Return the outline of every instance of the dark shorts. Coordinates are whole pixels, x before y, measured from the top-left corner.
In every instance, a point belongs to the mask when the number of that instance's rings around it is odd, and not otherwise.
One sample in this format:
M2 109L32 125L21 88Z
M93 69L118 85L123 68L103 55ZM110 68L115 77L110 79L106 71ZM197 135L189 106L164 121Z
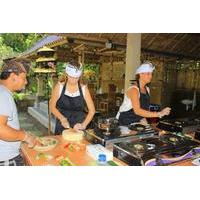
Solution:
M0 161L0 166L24 166L25 165L23 157L20 155L19 155L14 158L10 159L6 161Z

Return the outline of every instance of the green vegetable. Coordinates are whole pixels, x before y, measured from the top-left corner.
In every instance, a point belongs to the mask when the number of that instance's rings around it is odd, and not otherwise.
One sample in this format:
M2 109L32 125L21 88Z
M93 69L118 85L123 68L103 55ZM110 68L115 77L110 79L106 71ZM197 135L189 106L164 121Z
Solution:
M63 166L73 166L73 164L71 163L72 162L67 159L63 159L65 160L61 160L60 165Z
M74 149L73 145L70 144L69 149L70 151L74 151Z
M111 166L119 166L113 161L108 161L107 163Z
M39 153L38 155L37 153L36 159L38 160L43 158L44 160L46 158L46 154L44 153Z
M53 145L57 143L56 142L54 139L52 142Z

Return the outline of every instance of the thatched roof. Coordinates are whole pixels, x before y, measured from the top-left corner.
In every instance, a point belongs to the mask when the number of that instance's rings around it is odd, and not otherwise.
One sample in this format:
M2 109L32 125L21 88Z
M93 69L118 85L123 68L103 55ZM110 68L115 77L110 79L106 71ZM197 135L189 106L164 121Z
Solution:
M126 33L59 33L55 35L51 34L42 40L35 44L36 45L22 55L26 57L31 55L35 53L37 49L45 45L50 47L54 47L59 46L63 50L69 50L75 52L84 52L87 54L99 55L103 55L107 56L113 54L121 56L125 56L127 35ZM189 59L200 60L200 34L198 33L143 33L142 36L142 43L141 41L142 52L171 57L182 59L182 58ZM109 41L113 44L111 49L106 48L105 43Z

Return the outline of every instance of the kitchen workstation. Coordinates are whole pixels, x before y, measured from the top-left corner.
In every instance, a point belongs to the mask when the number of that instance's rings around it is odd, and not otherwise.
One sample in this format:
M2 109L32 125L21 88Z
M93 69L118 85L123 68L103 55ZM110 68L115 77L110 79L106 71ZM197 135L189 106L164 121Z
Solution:
M37 56L36 62L43 61L41 69L45 67L45 60L38 59L42 52L54 51L57 60L67 62L69 58L74 57L83 64L98 63L98 65L85 69L82 77L87 83L95 108L95 112L91 121L85 126L75 130L70 122L70 117L63 108L64 101L69 101L63 96L55 106L64 117L64 122L71 124L66 130L63 124L62 119L52 105L53 112L48 117L48 122L43 120L39 110L44 111L45 103L40 100L35 107L29 107L29 114L35 117L39 116L48 129L49 134L41 138L35 148L28 148L27 144L23 144L21 149L27 165L96 166L175 166L193 166L200 165L200 140L199 89L199 72L200 68L198 46L192 46L193 54L190 53L190 44L185 44L189 39L199 44L199 34L102 34L97 38L98 34L58 34L57 36L51 35L43 39L43 44L49 48L39 46L40 43L36 43L34 48L40 50L29 52L27 56L34 60ZM45 78L45 70L35 70L39 85L42 85L42 72ZM65 72L72 77L78 76L72 69L65 68ZM55 73L51 72L46 75L56 81ZM50 113L48 106L49 99L46 99L46 113ZM40 99L43 93L42 88L38 86ZM70 104L76 110L80 109L82 113L82 108L77 109L74 105ZM181 53L177 53L176 49L182 49ZM64 92L61 87L60 91L61 97ZM49 43L50 39L55 43ZM168 53L165 48L170 49ZM151 45L151 50L147 48ZM82 114L77 114L80 118Z
M27 144L23 144L21 149L27 165L31 165L42 166L46 165L63 166L165 166L169 165L186 166L192 166L199 165L200 148L199 137L200 118L190 119L164 120L157 124L145 125L139 123L135 123L128 126L119 126L117 120L109 117L108 119L101 119L96 125L94 129L88 129L84 131L80 131L76 132L72 129L64 130L61 136L50 136L42 137L34 148L28 148Z
M83 1L70 1L40 2L7 1L5 6L1 1L0 66L0 199L5 200L15 199L26 200L59 200L63 199L74 200L192 200L198 199L200 168L200 50L199 1L145 1L93 1L89 0Z
M11 163L20 157L26 166L196 166L200 165L200 75L199 34L179 33L159 33L155 34L145 33L95 33L82 34L74 33L58 33L56 34L40 34L40 39L24 52L13 58L5 59L1 75L1 90L8 93L18 90L6 73L16 76L15 71L19 70L20 60L26 59L26 63L30 68L28 73L26 66L18 72L27 77L26 87L23 91L27 99L15 98L21 125L20 134L20 155L17 155L18 147L0 159L0 164ZM6 148L11 148L11 142L2 143ZM12 127L20 128L15 122ZM3 108L0 114L5 115ZM14 114L10 112L9 116Z
M20 1L6 1L8 5L2 7L0 16L3 12L0 37L0 199L38 200L42 199L49 200L65 199L70 200L171 200L198 200L200 170L200 47L199 6L197 1L165 2L157 1L81 1L65 1L30 3L19 6ZM23 30L17 30L21 23ZM34 22L28 19L33 16ZM10 34L6 32L14 28ZM6 29L2 29L5 23Z

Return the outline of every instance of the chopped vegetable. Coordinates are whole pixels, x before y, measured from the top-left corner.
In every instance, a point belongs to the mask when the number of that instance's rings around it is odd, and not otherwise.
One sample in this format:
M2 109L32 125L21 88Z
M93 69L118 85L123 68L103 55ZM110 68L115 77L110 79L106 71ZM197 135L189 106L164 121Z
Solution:
M63 166L73 166L72 162L67 158L63 160L61 160L60 165Z
M119 166L113 161L108 161L107 163L111 166Z
M70 143L67 143L64 147L64 148L68 148L70 145Z
M69 145L69 150L72 151L74 151L75 150L72 144Z
M49 160L53 159L53 156L49 154L41 153L40 153L36 155L36 160L45 159Z

